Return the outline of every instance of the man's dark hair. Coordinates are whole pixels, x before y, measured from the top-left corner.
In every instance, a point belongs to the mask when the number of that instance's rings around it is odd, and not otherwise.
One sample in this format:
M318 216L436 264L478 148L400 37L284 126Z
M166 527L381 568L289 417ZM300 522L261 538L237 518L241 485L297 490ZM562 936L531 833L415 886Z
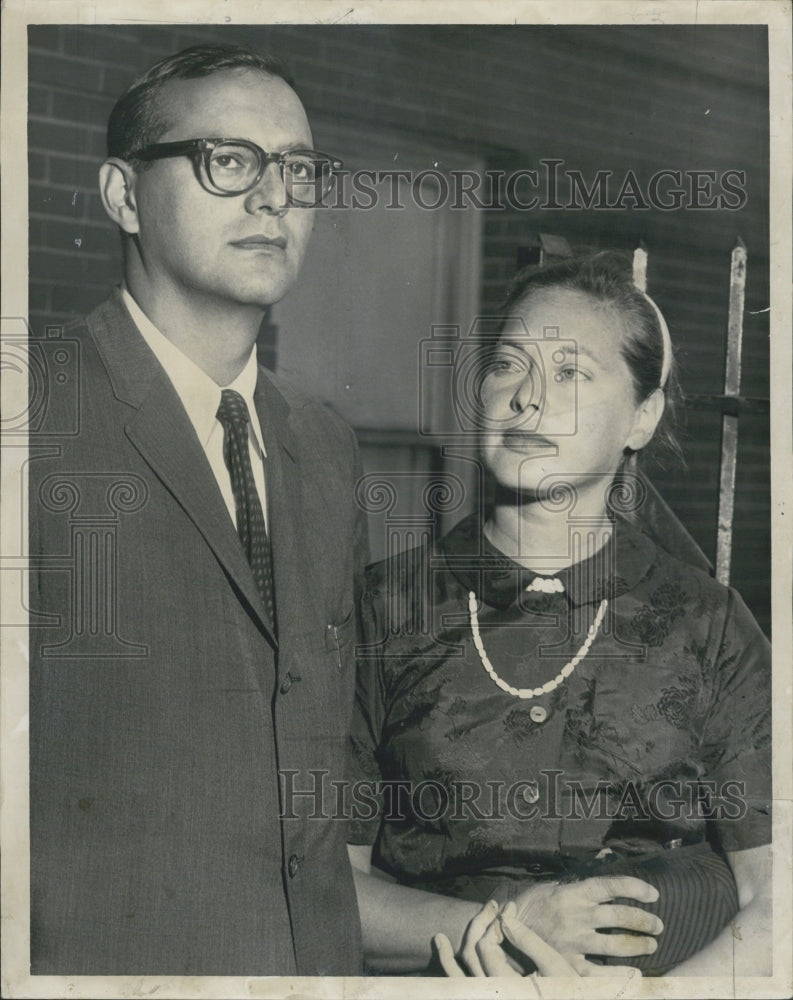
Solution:
M200 78L227 69L254 69L269 75L279 77L293 88L293 82L285 67L277 58L235 45L216 44L190 47L160 61L135 81L117 101L109 117L107 131L107 155L129 161L138 171L148 165L136 160L132 154L159 139L170 126L157 106L157 99L162 85L171 80Z

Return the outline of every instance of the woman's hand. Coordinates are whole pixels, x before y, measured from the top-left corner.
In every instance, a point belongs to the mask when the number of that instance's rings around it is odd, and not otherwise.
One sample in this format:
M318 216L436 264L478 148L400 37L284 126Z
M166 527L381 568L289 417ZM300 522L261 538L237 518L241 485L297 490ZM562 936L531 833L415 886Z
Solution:
M491 899L470 923L465 934L461 951L462 963L457 961L448 938L443 934L437 934L433 939L440 962L447 976L453 977L474 976L522 976L511 964L501 946L504 936L520 952L534 962L541 976L577 976L575 969L557 952L529 928L516 919L515 903L508 903L501 914L498 913L498 904Z
M636 970L623 966L601 966L587 960L586 955L629 957L653 953L658 948L653 936L663 931L663 923L657 916L637 907L609 902L617 898L627 898L646 903L656 902L658 890L639 879L629 876L596 876L578 882L565 884L537 883L516 898L517 919L536 932L542 940L563 956L581 976L611 976ZM639 933L606 934L598 932L606 928L618 928Z
M433 940L441 965L448 977L520 975L509 965L506 955L500 946L502 939L497 919L499 910L498 903L494 900L490 900L469 923L464 935L460 955L462 964L457 961L451 943L446 935L441 933L434 935Z

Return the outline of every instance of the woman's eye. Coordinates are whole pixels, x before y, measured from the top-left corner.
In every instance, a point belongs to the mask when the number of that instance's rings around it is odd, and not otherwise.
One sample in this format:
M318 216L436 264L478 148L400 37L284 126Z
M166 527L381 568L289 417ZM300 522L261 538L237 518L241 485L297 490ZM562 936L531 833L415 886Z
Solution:
M588 376L580 369L574 366L570 366L561 369L557 372L555 377L557 382L569 382L588 379Z
M500 373L525 373L527 369L526 365L513 358L506 356L494 357L488 367L489 372Z

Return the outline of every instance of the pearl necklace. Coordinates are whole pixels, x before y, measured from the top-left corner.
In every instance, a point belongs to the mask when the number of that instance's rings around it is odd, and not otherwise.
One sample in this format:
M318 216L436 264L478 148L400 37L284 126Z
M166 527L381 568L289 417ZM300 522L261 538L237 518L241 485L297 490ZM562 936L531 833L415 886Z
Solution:
M577 654L566 664L554 679L537 688L517 688L508 684L495 671L487 656L479 631L476 593L469 591L469 608L470 626L474 642L484 668L499 688L513 696L526 700L546 694L552 691L571 675L581 661L587 654L603 620L608 603L607 599L602 599L593 623L588 630L587 637Z
M548 593L564 593L564 588L562 582L558 578L552 577L538 577L534 579L530 585L526 587L526 591Z

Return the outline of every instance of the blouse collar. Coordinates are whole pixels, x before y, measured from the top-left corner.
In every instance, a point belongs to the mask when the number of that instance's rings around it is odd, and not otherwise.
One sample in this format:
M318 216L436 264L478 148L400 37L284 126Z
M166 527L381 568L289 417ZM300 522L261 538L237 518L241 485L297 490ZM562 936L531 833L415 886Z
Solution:
M450 571L467 590L472 590L488 605L499 608L510 608L539 574L518 564L498 550L485 535L479 515L474 513L459 523L441 540L441 548ZM632 589L645 577L656 558L656 548L652 541L624 520L615 521L611 539L597 554L554 574L561 582L570 601L576 605L598 602L604 598L613 598ZM537 597L548 599L548 594L536 594Z

